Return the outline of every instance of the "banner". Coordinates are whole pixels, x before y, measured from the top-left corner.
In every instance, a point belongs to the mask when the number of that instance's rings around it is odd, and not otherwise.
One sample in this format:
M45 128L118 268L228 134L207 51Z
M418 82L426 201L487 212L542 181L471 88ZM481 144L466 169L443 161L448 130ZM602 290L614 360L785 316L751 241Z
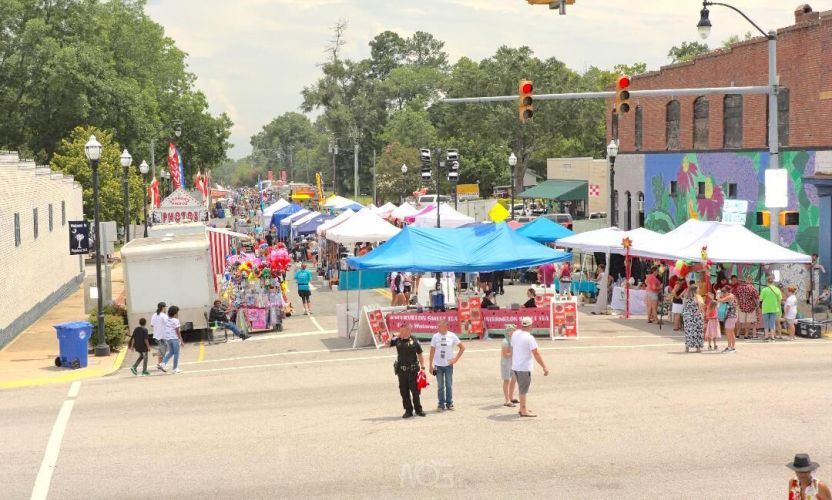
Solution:
M316 187L319 203L323 203L324 198L324 194L322 184L322 177L320 172L316 172Z
M410 312L392 313L387 316L387 324L389 331L397 332L403 322L410 323L413 332L422 333L437 333L440 320L447 320L449 324L449 330L453 332L460 332L460 325L458 315L455 311L435 312L427 311L420 313L414 311Z
M174 190L184 187L184 170L181 155L179 151L173 143L169 143L168 160L168 166Z
M152 215L154 223L164 224L169 223L208 221L208 211L205 206L183 189L180 189L175 191L169 196L162 201L159 207L154 209Z
M87 221L68 221L69 227L69 251L70 255L79 255L88 254L90 251L89 224Z
M268 172L268 179L269 181L273 181L274 179L273 172L274 171L270 170Z
M366 317L376 348L379 348L384 346L390 341L391 337L381 310L377 308L365 307L364 310Z
M550 302L551 334L551 339L577 338L578 334L577 298L572 298L564 299L556 298Z
M550 309L545 307L541 308L525 308L517 310L503 309L480 309L480 297L473 297L468 300L467 320L460 320L460 311L432 312L397 312L387 315L387 326L390 331L397 331L403 322L411 324L413 333L434 333L438 331L438 322L443 319L448 320L450 332L464 332L462 321L470 322L470 333L477 333L482 336L486 330L503 329L510 323L519 326L521 319L525 316L531 317L533 322L531 328L538 329L550 329ZM474 332L475 325L483 332Z

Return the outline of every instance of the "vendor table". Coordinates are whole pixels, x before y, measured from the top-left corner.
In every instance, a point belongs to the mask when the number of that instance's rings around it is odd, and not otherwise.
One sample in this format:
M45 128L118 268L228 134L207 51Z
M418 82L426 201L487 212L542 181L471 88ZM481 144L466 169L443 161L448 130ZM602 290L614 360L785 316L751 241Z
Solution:
M646 315L647 311L646 306L646 290L642 289L631 288L629 292L630 294L630 314L642 315ZM624 287L617 286L613 288L612 298L610 304L612 309L616 311L624 311L626 303L626 291Z

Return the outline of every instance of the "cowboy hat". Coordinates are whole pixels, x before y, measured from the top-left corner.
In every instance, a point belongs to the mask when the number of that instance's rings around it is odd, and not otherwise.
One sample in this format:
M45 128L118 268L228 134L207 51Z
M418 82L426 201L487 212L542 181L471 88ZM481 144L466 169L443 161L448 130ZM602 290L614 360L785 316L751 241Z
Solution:
M796 454L794 458L794 462L786 464L786 466L796 472L811 472L819 468L819 464L816 462L812 462L808 454Z
M533 323L533 321L531 317L526 316L522 318L521 321L522 326L526 326L524 327L531 326Z

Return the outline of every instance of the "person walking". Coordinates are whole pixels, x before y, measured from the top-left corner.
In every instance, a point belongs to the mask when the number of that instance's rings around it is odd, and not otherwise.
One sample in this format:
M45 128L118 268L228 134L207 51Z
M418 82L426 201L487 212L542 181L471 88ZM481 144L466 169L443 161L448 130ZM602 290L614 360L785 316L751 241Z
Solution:
M658 312L659 294L662 288L662 283L659 277L659 268L656 266L652 266L645 280L646 288L646 296L648 323L658 323Z
M775 286L773 276L769 275L767 278L767 286L762 289L760 293L761 308L763 317L764 334L763 341L766 342L775 340L775 335L777 331L777 322L781 311L782 293L779 288Z
M717 302L727 304L724 323L725 330L727 341L727 346L723 352L736 352L735 344L736 340L735 330L737 323L737 300L735 296L732 292L733 287L728 283L722 290L722 294Z
M312 273L308 270L305 262L303 262L300 269L295 272L294 278L297 283L298 293L302 301L305 315L312 315L310 297L311 299L311 288L310 283L312 279Z
M705 305L705 317L707 321L705 331L705 338L708 343L708 350L718 350L718 346L717 342L721 337L721 331L718 316L718 303L712 293L708 293Z
M173 374L177 374L182 372L178 367L181 348L184 343L181 334L181 325L178 316L179 308L174 305L169 308L166 324L167 346L168 350L159 367L160 371L167 372L166 365L172 356L173 358Z
M501 355L501 377L503 384L503 392L505 400L504 406L509 407L515 407L519 400L514 399L514 393L517 381L511 369L512 361L511 337L516 328L515 324L506 324L506 332L502 342Z
M544 372L544 376L548 376L549 371L539 352L537 343L531 333L523 329L519 329L511 336L512 370L519 388L519 416L524 417L536 417L538 416L527 407L527 396L531 382L531 374L534 360L540 365ZM526 316L521 319L521 325L526 329L533 324L531 317Z
M795 294L796 288L793 284L787 287L788 297L786 298L784 312L784 317L787 323L789 336L789 340L795 340L795 331L797 315L797 298Z
M756 331L757 327L757 312L759 304L759 295L755 287L748 281L737 282L734 288L734 294L737 300L738 308L738 337L745 339L751 338L756 339L757 335Z
M130 369L134 376L138 375L137 368L139 363L143 361L143 369L140 376L150 376L149 372L147 371L148 357L150 349L149 335L146 326L146 319L142 317L139 321L139 326L135 328L127 347L137 352L139 355L132 367Z
M423 350L420 344L411 337L411 326L407 323L403 323L399 329L399 335L390 340L390 346L397 349L397 359L394 365L394 370L398 378L398 383L403 406L405 411L401 418L411 418L415 414L422 417L426 416L422 408L420 397L420 390L417 385L417 377L420 370L424 370Z
M685 353L690 352L690 349L696 349L696 353L700 353L704 345L704 325L703 302L701 297L698 292L698 286L692 281L684 293L683 300L683 316L685 336Z
M460 359L465 349L457 335L448 331L448 321L442 318L438 325L438 332L432 336L429 360L429 371L436 376L438 388L438 411L455 410L452 387L454 366ZM459 347L457 355L453 354L455 345Z
M673 276L670 281L669 285L671 288L671 313L673 317L673 321L674 331L682 331L683 294L687 287L686 279Z
M165 302L158 302L156 311L151 318L152 335L157 344L157 369L161 370L162 360L167 351L167 328L166 324L168 317L166 312L167 308Z
M813 477L812 473L820 467L818 463L811 460L808 454L796 454L793 461L785 465L796 473L796 477L791 479L789 483L789 500L832 500L832 492L828 486L823 482Z

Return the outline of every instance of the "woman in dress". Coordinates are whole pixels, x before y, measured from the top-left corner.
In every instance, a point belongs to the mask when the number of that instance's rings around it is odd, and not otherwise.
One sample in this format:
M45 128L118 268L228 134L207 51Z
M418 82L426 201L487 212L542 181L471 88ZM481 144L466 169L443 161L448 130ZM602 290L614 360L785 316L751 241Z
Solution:
M718 300L719 303L727 303L727 310L725 315L724 326L727 339L727 346L723 352L736 352L735 343L736 339L735 330L738 318L737 311L737 298L732 294L733 287L729 284L722 287L722 294Z
M704 320L703 301L698 292L698 285L691 283L687 290L684 292L682 316L683 314L685 337L685 352L690 352L690 349L696 349L696 353L700 353L704 345Z

